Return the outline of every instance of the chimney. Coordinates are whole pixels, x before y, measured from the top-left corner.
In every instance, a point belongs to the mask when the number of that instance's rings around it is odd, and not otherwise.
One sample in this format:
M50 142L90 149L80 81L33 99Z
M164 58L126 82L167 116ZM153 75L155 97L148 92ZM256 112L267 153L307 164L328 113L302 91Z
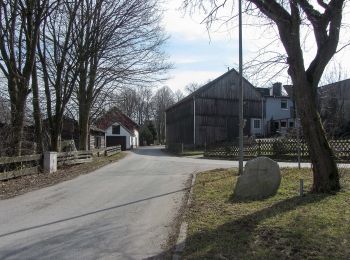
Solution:
M272 95L275 96L282 96L282 83L278 82L277 82L273 84L272 89Z

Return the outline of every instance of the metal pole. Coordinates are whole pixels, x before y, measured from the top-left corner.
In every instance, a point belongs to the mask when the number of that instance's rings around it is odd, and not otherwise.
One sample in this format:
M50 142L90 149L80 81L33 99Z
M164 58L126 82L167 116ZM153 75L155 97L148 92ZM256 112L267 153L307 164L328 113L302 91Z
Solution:
M297 126L297 135L298 151L298 168L300 171L301 167L301 147L300 132L300 121L298 120L296 120L295 124L298 123Z
M239 0L239 175L243 174L243 130L244 126L243 115L243 62L242 41L242 0Z
M196 108L195 97L193 97L193 142L194 148L195 150L196 140Z
M166 147L168 145L167 142L167 123L166 112L164 112L164 117L165 121L164 119L165 123L165 132L164 133L165 141Z

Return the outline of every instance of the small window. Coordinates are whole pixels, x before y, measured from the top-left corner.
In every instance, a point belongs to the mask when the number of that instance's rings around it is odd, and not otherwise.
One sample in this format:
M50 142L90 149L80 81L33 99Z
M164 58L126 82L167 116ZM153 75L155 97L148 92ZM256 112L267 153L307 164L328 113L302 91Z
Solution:
M289 122L289 127L292 128L294 127L294 122Z
M116 125L118 126L112 126L112 134L120 134L120 125Z
M281 109L288 109L288 101L286 100L281 100Z
M286 128L287 126L287 122L285 121L281 121L281 128Z
M260 129L261 127L261 123L260 119L254 119L253 122L253 128L256 129Z

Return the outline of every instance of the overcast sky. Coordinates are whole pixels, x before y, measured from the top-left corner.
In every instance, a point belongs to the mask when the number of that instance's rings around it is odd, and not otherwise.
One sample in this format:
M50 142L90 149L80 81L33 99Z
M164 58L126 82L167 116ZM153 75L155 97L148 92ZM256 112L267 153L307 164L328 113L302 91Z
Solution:
M238 68L238 28L227 29L224 25L219 31L213 28L209 36L205 25L200 23L204 16L199 14L192 16L183 14L183 11L178 10L181 4L182 0L166 0L163 22L166 31L170 37L166 46L166 51L170 57L170 61L174 64L175 69L169 72L169 80L164 83L174 90L180 89L183 90L186 85L193 82L202 84L221 75L226 72L228 67ZM256 56L259 49L271 40L271 35L266 35L263 27L259 27L245 26L243 31L244 59L246 61ZM350 48L335 56L336 62L341 64L344 71L347 71L350 59ZM279 76L275 81L280 81L284 84L290 84L289 80L286 74ZM312 57L314 53L313 43L306 44L306 48L310 57ZM263 86L268 86L272 81L267 82L263 80L257 82L253 80L252 84ZM282 45L274 46L274 50L282 49Z

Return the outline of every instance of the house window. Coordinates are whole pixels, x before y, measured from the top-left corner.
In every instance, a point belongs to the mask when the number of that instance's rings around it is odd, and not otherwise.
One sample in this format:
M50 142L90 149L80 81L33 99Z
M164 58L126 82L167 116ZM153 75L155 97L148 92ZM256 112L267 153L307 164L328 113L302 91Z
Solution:
M283 100L282 98L281 103L281 109L288 109L288 101L287 100Z
M294 127L294 122L289 122L289 127L292 128Z
M116 125L118 126L112 126L112 134L120 134L120 125Z
M287 126L287 122L285 121L281 121L281 128L286 128Z
M260 129L261 127L261 123L260 119L254 119L253 122L253 128L256 129Z

